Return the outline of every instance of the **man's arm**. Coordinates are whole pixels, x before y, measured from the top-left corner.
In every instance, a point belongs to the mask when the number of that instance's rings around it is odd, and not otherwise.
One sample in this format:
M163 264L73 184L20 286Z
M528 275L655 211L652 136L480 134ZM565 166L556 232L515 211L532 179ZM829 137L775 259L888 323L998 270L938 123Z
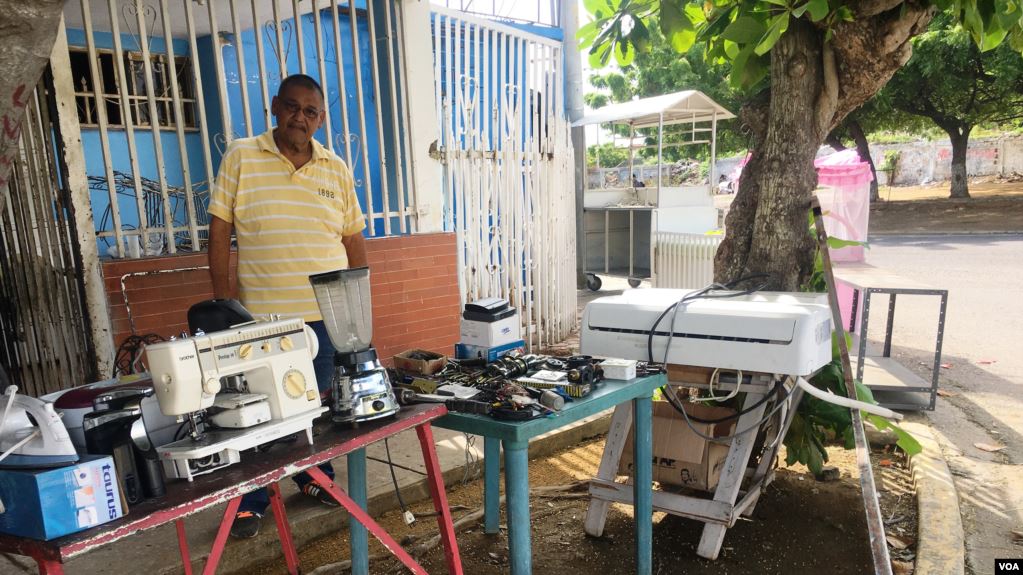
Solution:
M232 297L230 270L230 241L233 224L215 216L211 216L209 232L208 260L215 298L220 299L227 299Z
M342 236L342 242L346 250L349 268L354 268L368 266L368 262L367 258L364 235L360 232L347 236Z

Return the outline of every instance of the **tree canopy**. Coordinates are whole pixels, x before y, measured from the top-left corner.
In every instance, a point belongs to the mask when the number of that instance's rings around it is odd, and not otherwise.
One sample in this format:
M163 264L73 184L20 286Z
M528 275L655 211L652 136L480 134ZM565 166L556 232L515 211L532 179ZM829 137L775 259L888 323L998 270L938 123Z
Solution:
M694 44L683 57L679 56L656 27L650 30L650 50L638 54L631 63L617 70L593 73L590 77L591 85L601 91L586 93L583 98L590 107L599 108L609 103L625 102L637 97L648 97L689 89L698 90L729 110L737 110L741 104L741 95L728 84L728 67L704 60L700 46ZM746 139L735 121L718 124L717 154L723 155L745 151ZM673 162L682 158L695 158L704 159L709 156L709 147L684 147L666 146L663 151L664 161ZM670 127L666 131L664 141L668 143L682 141L690 136ZM656 128L639 131L639 136L645 136L649 145L656 144ZM656 149L649 148L639 152L644 158L656 158ZM627 136L627 128L618 125L622 135Z
M1023 117L1023 57L1006 43L985 51L973 42L963 26L946 14L935 19L930 29L913 40L914 54L906 66L897 72L881 94L882 98L891 106L906 113L930 120L948 134L952 144L951 197L969 197L965 160L970 133L978 124L1003 125Z
M769 275L768 287L788 291L798 290L812 274L815 243L806 230L807 209L817 180L813 160L827 135L855 110L876 94L912 56L912 38L924 32L938 10L947 11L983 52L1006 42L1015 51L1023 50L1023 10L1016 0L659 0L583 0L594 20L578 30L581 45L590 48L590 63L598 67L614 58L621 67L632 62L638 53L651 49L651 28L656 25L675 51L683 54L699 41L707 61L728 66L731 85L744 89L748 97L740 112L741 122L749 128L752 151L726 222L726 233L715 259L715 278L724 282L758 272Z

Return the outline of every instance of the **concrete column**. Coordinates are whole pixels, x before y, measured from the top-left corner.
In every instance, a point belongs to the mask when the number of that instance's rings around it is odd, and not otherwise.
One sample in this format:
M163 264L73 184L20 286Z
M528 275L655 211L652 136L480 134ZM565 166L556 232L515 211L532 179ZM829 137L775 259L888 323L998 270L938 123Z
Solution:
M582 118L584 113L582 70L581 58L576 39L576 33L579 27L578 3L573 1L560 2L561 14L560 19L564 37L564 56L566 111L570 122L574 122ZM585 127L572 128L571 138L574 155L575 169L576 215L576 233L577 287L582 289L586 285L584 256L585 252L585 222L583 210L583 195L586 185L586 160Z
M99 376L106 377L112 372L114 357L114 347L110 317L104 284L103 271L99 256L79 122L64 23L62 16L50 57L57 111L57 117L62 157L58 159L66 166L67 184L70 194L75 236L73 249L82 274L84 305L86 310L92 363Z
M432 145L438 143L440 119L437 115L434 89L410 89L415 86L433 86L434 59L430 13L430 3L422 1L403 1L399 4L403 13L401 26L398 32L403 43L404 65L402 76L408 88L409 124L411 146L406 161L411 163L411 183L417 211L417 233L431 233L443 231L443 213L444 203L442 163L428 154Z

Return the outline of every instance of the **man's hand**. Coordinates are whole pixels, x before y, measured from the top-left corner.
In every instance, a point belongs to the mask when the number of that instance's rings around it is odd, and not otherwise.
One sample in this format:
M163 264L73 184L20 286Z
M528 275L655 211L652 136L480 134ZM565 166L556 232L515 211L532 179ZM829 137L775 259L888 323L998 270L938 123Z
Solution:
M365 240L361 232L348 236L342 236L342 242L346 250L348 263L348 268L355 268L368 266L368 262L365 244Z
M232 297L230 270L230 239L233 228L233 224L211 215L209 230L208 261L215 299L228 299Z

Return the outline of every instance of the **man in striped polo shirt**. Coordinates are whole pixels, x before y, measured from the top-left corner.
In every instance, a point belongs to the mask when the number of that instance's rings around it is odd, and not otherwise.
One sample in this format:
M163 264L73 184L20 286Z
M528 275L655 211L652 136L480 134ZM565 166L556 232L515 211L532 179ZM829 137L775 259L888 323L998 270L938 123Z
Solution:
M328 338L309 279L310 274L367 265L363 231L365 224L355 192L352 174L343 161L313 138L325 118L325 100L321 86L311 77L297 73L284 79L270 105L277 126L257 137L232 140L223 158L211 194L210 213L209 264L216 298L231 298L230 239L233 228L238 244L237 288L242 304L255 316L302 317L319 337L319 352L313 363L321 393L329 393L333 371L334 348ZM248 538L258 534L262 516L269 502L268 493L263 489L244 496L230 533L235 537ZM305 472L294 478L302 492L326 504L337 505ZM333 470L328 463L321 468L333 478Z

